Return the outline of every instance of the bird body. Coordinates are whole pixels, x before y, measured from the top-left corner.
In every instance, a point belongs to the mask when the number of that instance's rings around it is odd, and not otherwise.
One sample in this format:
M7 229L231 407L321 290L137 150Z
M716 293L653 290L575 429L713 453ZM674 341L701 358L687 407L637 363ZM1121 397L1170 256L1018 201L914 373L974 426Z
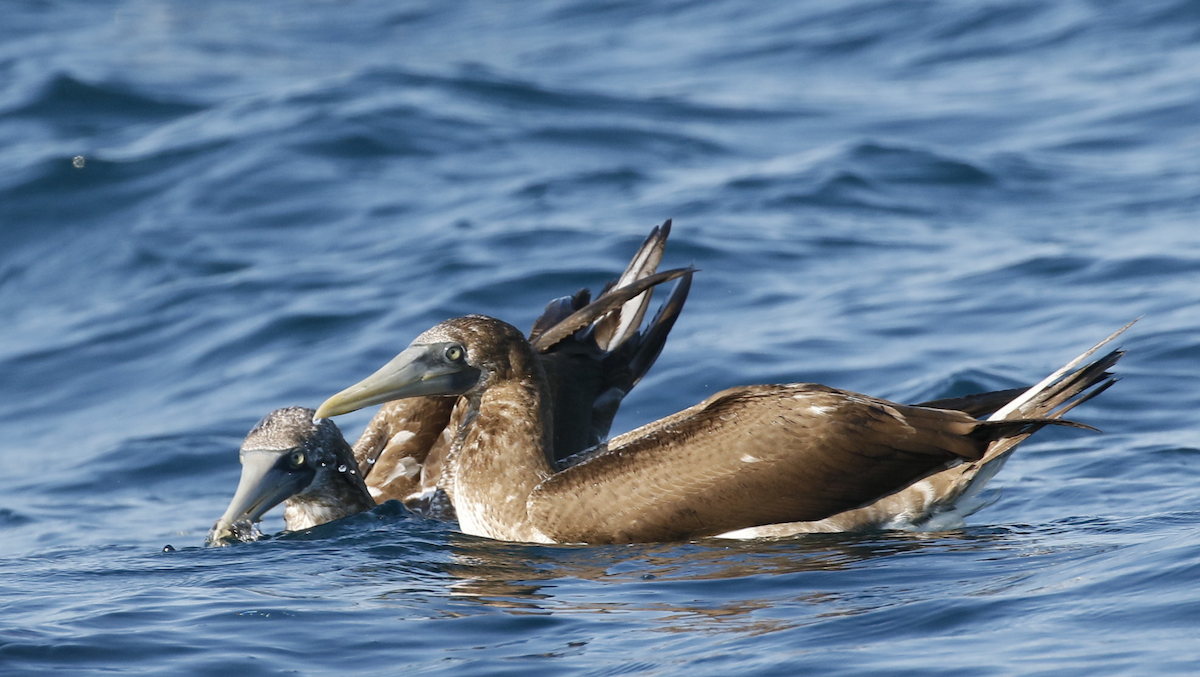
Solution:
M1110 384L1107 368L1120 356L1118 352L1059 379L1038 385L983 422L962 411L905 405L813 384L747 386L725 390L690 408L623 435L579 455L564 470L553 467L553 410L548 403L548 384L534 349L519 331L501 321L478 315L447 320L424 333L376 374L324 402L317 416L330 416L354 410L358 403L433 391L463 395L467 410L450 446L446 487L465 533L512 541L600 543L671 540L727 534L768 535L772 526L799 534L805 525L877 506L843 523L848 529L877 525L917 494L927 493L921 482L966 463L983 462L993 444L1011 445L1046 424L1079 425L1058 419L1062 413ZM880 503L905 490L911 493L895 505ZM950 489L942 499L953 502L959 494Z

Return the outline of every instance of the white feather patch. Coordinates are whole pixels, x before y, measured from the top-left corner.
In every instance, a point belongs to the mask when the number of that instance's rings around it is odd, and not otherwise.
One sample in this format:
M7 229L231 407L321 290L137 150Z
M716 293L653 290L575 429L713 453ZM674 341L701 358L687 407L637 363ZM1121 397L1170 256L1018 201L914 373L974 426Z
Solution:
M402 430L391 437L388 443L388 446L399 445L404 444L415 436L414 432L406 430Z

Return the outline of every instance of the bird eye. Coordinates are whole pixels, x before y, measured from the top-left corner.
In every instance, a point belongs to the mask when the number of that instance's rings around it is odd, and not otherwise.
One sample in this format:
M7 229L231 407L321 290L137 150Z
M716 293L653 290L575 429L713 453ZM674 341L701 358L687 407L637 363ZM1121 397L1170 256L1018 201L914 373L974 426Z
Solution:
M462 360L464 356L464 351L462 347L457 345L451 345L446 349L445 354L446 359L452 362L458 362Z
M294 451L289 454L288 460L289 464L292 469L300 469L305 463L305 454L301 451Z

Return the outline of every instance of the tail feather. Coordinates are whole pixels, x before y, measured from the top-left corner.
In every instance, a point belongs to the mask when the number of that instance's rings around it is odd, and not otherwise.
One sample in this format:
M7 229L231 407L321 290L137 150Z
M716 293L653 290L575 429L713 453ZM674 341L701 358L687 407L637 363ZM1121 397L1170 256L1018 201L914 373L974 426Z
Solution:
M1091 390L1085 393L1080 397L1070 402L1057 413L1065 414L1077 406L1092 399L1109 388L1120 380L1117 378L1113 377L1106 380Z
M961 411L977 418L989 415L1006 405L1028 389L1025 387L975 394L959 397L939 399L918 403L913 406Z
M1007 417L1013 411L1023 406L1040 395L1053 384L1059 381L1062 377L1123 333L1138 320L1135 319L1058 370L1033 387L993 414L990 419L995 420Z
M986 504L977 498L987 483L1002 467L1015 448L1030 435L1048 424L1092 428L1086 425L1062 420L1062 416L1112 386L1117 380L1109 370L1125 353L1115 350L1084 366L1078 366L1132 326L1131 322L1035 386L1029 389L982 422L982 434L999 433L981 459L961 464L931 475L905 488L863 507L837 514L819 521L787 523L742 530L726 535L739 538L788 536L802 533L835 532L883 528L910 528L929 524L938 515L965 517ZM963 400L964 406L974 406L973 402Z
M1033 387L991 416L988 421L1012 420L1019 418L1045 419L1013 435L1000 438L992 443L982 459L945 471L947 479L951 479L929 510L929 515L960 507L966 515L982 506L970 506L973 500L1000 469L1019 444L1052 420L1060 420L1063 415L1111 387L1117 380L1109 370L1124 355L1124 351L1115 350L1080 368L1075 368L1123 333L1137 320L1126 325Z
M1117 382L1112 373L1108 371L1125 352L1113 351L1101 359L1062 377L1058 382L1044 386L1030 397L1022 396L1026 403L1009 412L1007 420L1018 417L1049 419L1058 419L1077 406L1091 399ZM979 463L986 464L1010 453L1018 444L1041 428L1043 424L1031 426L1018 434L996 440ZM987 420L995 420L995 415Z

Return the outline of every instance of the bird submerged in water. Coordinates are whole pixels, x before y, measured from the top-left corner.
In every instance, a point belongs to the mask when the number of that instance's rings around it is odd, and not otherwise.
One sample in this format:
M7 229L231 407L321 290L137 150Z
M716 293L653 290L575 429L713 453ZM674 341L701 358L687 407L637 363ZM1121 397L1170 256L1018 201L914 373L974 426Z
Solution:
M256 540L260 536L255 524L271 508L286 500L284 519L288 529L292 531L309 528L370 509L376 505L357 469L351 448L336 425L327 420L314 420L314 410L301 407L289 407L272 411L248 433L240 449L242 472L238 487L225 513L208 534L208 544L220 545L229 540Z
M925 520L979 489L1020 441L1047 424L1088 427L1060 419L1065 412L1107 388L1113 381L1108 370L1122 354L1118 351L1078 367L1118 332L1039 384L996 409L996 397L986 395L963 409L995 410L987 420L978 420L966 411L900 404L814 384L761 385L726 389L695 406L615 438L554 466L553 412L545 376L532 346L517 329L499 320L477 315L447 320L420 335L408 348L370 377L330 398L316 411L319 418L343 414L372 403L415 395L461 395L469 408L454 434L443 483L464 532L512 542L609 543L675 540L709 536L753 537L885 527L899 519Z
M304 529L366 510L389 499L403 500L409 507L448 518L454 516L449 502L435 499L452 431L458 429L467 410L456 397L432 395L387 403L373 418L352 449L332 421L313 421L313 410L296 407L275 410L256 425L243 444L241 454L243 472L233 501L208 534L209 545L255 540L261 536L254 525L269 509L285 501L285 523L288 530ZM657 272L670 230L670 220L650 232L624 273L592 301L588 289L550 302L534 325L529 337L545 373L551 375L550 399L561 414L553 431L557 447L565 456L595 445L605 438L622 399L651 368L686 300L693 270L688 268ZM654 286L676 279L680 280L651 322L642 329Z

